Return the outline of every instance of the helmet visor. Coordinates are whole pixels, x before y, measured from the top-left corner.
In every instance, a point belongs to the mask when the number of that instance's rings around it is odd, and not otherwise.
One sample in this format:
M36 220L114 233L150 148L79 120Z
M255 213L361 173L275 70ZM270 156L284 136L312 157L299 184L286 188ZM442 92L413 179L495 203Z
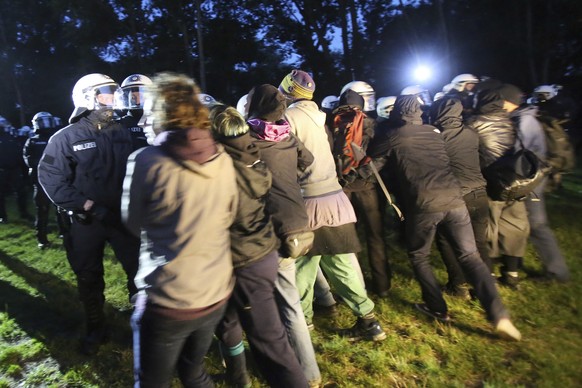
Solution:
M115 101L115 94L118 89L117 85L104 85L95 88L95 98L96 104L95 109L100 109L113 108Z
M147 87L143 86L132 86L123 88L120 95L120 101L118 102L118 106L123 109L143 109L144 103Z
M54 127L54 121L52 117L48 116L44 116L37 118L33 124L34 129L50 129Z

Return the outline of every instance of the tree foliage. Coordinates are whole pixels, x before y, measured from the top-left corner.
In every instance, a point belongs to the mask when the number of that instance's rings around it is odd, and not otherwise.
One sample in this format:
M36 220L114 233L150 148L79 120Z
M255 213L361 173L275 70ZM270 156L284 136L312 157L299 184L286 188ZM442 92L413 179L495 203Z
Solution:
M174 0L88 0L81 2L66 0L0 0L0 112L17 126L27 124L34 113L43 109L66 118L72 109L70 93L77 79L93 71L108 74L119 82L132 73L152 74L168 70L189 74L206 86L206 92L232 105L255 84L268 83L277 84L291 67L300 67L312 73L317 83L316 100L328 94L338 94L343 85L354 78L372 83L379 95L396 94L403 87L414 82L407 70L416 63L426 62L438 71L428 86L434 93L457 74L466 72L494 77L513 83L528 91L541 83L561 83L576 91L582 84L582 2L567 0L369 0L240 0L231 2Z

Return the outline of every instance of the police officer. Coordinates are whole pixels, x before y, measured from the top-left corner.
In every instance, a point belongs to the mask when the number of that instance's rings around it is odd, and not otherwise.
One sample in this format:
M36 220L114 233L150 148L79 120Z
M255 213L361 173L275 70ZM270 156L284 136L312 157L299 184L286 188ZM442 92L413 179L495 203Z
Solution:
M85 311L87 331L81 342L81 352L93 355L107 338L104 311L104 280L103 260L105 243L109 242L127 275L127 285L130 297L136 293L134 279L138 265L139 239L130 234L121 223L120 208L122 188L127 158L133 150L131 133L114 120L114 95L119 87L110 77L96 72L80 78L75 85L72 94L75 108L69 120L70 125L60 130L50 138L38 168L39 181L52 202L58 206L60 216L67 219L69 227L64 236L64 243L67 253L67 258L76 276L79 295Z
M147 97L146 93L147 87L153 83L150 78L141 74L132 74L125 79L121 85L121 91L117 99L117 108L120 115L120 123L130 131L134 144L135 149L141 148L149 145L144 129L145 120L143 120L144 104Z
M37 112L32 120L34 135L25 142L23 150L24 161L28 167L29 178L33 186L33 198L36 208L36 213L35 226L38 245L39 249L44 249L50 246L47 236L48 218L51 202L44 192L38 181L38 165L48 142L50 137L56 132L56 121L50 112Z
M8 221L5 205L5 197L11 193L16 193L17 203L18 210L21 218L28 221L32 221L32 217L27 210L26 182L23 175L25 171L25 165L22 156L22 144L16 136L17 132L11 124L4 118L0 115L0 224L7 223Z

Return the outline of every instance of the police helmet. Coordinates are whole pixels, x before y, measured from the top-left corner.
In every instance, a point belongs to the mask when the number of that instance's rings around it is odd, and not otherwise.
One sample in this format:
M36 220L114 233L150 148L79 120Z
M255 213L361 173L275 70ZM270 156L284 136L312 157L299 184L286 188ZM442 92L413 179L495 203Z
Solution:
M396 96L388 96L386 97L382 97L377 100L377 105L376 109L378 117L387 118L389 118L391 110L392 112L396 100Z
M336 108L339 102L339 97L334 95L329 95L324 98L321 103L321 108L331 111Z
M418 97L421 104L427 106L431 105L432 101L429 94L428 90L419 85L411 85L406 87L401 91L400 95L413 95Z
M464 73L464 74L457 75L451 82L453 88L460 92L462 92L466 90L466 85L469 84L475 84L479 83L479 78L472 74Z
M34 133L38 134L53 131L56 127L56 123L53 115L48 112L42 111L35 114L32 120L32 122Z
M210 95L203 93L199 93L198 96L199 99L202 104L206 106L211 105L216 103L216 99Z
M113 79L106 75L98 73L93 73L84 76L79 79L73 88L72 97L75 108L69 120L72 123L86 111L101 110L111 110L114 108L115 98L119 90L119 85Z
M121 89L116 100L116 108L124 110L133 109L143 109L145 101L147 97L147 89L152 83L150 78L141 74L132 74L123 81L121 85Z
M363 111L372 111L376 110L375 92L371 85L363 81L353 81L345 84L340 93L340 97L346 90L350 89L360 95L364 100L364 104Z

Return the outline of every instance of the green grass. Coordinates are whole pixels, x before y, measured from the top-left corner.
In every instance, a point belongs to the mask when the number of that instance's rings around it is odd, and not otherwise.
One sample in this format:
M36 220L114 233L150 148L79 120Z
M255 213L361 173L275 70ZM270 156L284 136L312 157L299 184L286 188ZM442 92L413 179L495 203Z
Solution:
M582 171L566 177L563 190L548 197L548 213L557 238L570 267L573 279L569 284L546 284L527 279L527 273L521 273L524 280L518 292L502 288L500 292L524 338L519 344L496 339L478 303L447 298L455 322L446 324L430 321L415 311L412 304L420 300L420 292L405 254L393 234L389 235L389 256L395 273L390 298L376 301L376 314L387 333L387 339L380 343L359 342L351 343L333 334L333 328L350 326L355 320L346 305L340 305L338 315L332 318L316 316L313 340L324 381L328 387L582 387L582 323L581 319L582 265L580 258L582 241ZM0 225L0 387L127 387L132 385L132 355L128 313L123 271L108 250L106 260L107 312L112 328L112 341L101 348L97 357L90 358L80 355L77 350L78 339L82 333L81 307L78 301L73 274L67 263L64 250L54 233L49 236L56 246L45 251L38 251L32 227L17 218L14 208L9 208L10 225ZM530 246L525 259L526 272L540 272L541 266ZM214 346L207 358L209 370L214 374L223 373ZM438 279L446 282L446 273L435 251L433 261ZM360 255L365 272L367 268L365 252ZM262 379L255 377L254 386L264 386Z

